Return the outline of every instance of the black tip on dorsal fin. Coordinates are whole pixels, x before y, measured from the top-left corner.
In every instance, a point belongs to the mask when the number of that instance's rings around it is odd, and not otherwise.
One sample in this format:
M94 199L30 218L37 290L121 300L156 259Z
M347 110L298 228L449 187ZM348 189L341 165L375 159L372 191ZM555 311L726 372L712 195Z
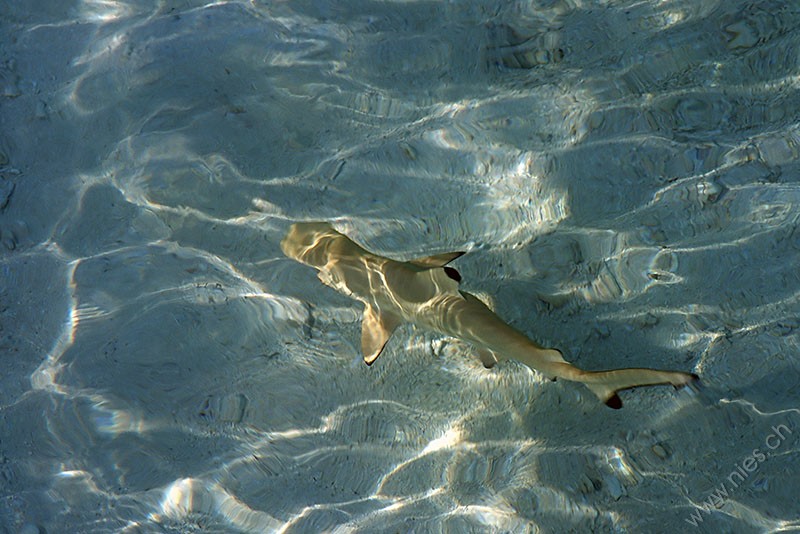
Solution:
M607 400L606 400L605 404L609 407L613 409L621 409L622 407L622 402L619 396L615 393L614 395Z
M458 251L456 252L444 253L411 260L409 262L419 267L428 268L444 267L445 265L463 255L464 251Z
M448 277L455 281L460 283L462 279L462 278L459 272L455 269L451 267L445 266L443 269Z

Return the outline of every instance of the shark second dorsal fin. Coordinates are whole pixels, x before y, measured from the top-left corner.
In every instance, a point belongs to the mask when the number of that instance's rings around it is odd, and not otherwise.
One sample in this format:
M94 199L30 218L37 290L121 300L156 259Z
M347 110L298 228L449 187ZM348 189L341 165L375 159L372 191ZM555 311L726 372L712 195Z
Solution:
M485 348L478 348L477 352L483 365L486 369L490 369L496 365L500 360L497 355L490 350Z
M430 268L443 267L452 261L463 255L464 251L454 252L444 253L415 259L408 262L419 267Z
M379 356L392 333L400 323L400 319L392 315L386 314L382 314L372 306L367 304L364 311L362 323L362 352L364 360L367 365L371 365Z

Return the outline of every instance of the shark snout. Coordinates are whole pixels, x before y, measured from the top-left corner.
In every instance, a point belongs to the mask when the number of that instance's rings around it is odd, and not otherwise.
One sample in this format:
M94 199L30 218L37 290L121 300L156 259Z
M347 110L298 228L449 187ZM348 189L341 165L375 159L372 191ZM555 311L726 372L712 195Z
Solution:
M324 252L324 244L328 239L339 235L328 222L302 222L292 224L287 233L280 244L281 249L286 256L296 260L316 267L322 260L320 252Z

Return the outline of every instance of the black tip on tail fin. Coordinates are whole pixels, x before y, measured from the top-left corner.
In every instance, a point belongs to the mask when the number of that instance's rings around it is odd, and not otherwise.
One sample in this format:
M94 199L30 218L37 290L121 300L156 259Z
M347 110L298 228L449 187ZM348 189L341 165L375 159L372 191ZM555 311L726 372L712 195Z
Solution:
M609 407L613 409L621 409L623 405L621 399L616 393L609 398L609 399L604 402Z

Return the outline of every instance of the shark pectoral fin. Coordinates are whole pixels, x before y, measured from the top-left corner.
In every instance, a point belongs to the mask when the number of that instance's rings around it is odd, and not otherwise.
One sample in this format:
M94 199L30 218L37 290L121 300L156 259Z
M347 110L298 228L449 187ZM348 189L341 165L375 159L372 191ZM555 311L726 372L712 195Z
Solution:
M408 262L419 267L430 268L443 267L452 261L463 255L463 250L458 252L454 252L444 253L416 259L410 261Z
M368 305L365 308L362 323L362 335L361 340L363 357L366 364L371 365L379 356L392 333L401 322L398 318L392 315L382 314L372 306Z

